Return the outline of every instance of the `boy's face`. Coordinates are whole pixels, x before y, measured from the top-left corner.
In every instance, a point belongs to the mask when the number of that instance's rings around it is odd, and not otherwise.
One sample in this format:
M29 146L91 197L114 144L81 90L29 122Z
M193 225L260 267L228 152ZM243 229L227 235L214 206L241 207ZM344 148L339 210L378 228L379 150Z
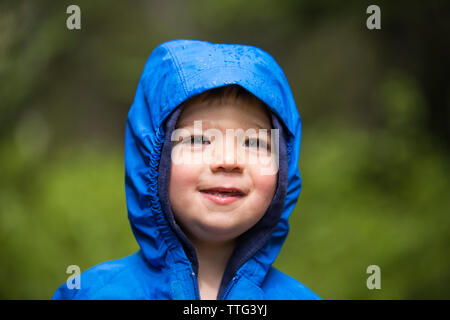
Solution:
M181 113L176 127L183 132L180 138L181 142L175 142L173 146L171 172L169 186L169 200L176 220L191 239L212 242L220 242L232 240L248 230L262 218L271 202L277 185L277 173L275 169L267 175L268 167L274 168L274 160L270 150L270 134L271 124L270 119L264 108L259 105L238 100L219 104L194 103L186 106ZM255 129L256 135L245 136L244 140L231 136L229 129L242 130ZM174 152L184 156L188 155L204 161L174 161ZM194 129L194 121L201 121L201 130ZM266 128L267 138L257 133ZM222 134L224 139L217 139L218 134ZM249 161L256 157L262 161ZM210 134L216 132L216 136Z

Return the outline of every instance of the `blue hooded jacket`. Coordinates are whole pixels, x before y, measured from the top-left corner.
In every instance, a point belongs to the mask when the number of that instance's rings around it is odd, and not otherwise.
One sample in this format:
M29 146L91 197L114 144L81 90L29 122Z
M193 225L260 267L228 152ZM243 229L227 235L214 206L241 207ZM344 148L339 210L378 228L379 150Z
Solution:
M81 288L69 289L65 283L58 288L52 299L200 299L197 280L198 266L195 250L174 220L167 197L168 177L170 170L170 136L181 108L176 108L190 98L207 90L231 84L239 85L250 92L266 104L272 113L272 122L275 128L280 128L280 142L279 176L276 193L264 217L250 230L242 236L226 268L217 299L320 299L317 295L296 280L272 267L275 260L289 231L288 219L297 201L301 188L301 179L298 166L300 150L301 122L290 88L281 68L267 52L253 46L229 44L216 44L204 41L190 40L174 40L159 45L150 55L140 79L133 104L128 114L125 141L125 182L128 217L134 234L141 248L138 252L119 260L104 262L82 273L80 281Z

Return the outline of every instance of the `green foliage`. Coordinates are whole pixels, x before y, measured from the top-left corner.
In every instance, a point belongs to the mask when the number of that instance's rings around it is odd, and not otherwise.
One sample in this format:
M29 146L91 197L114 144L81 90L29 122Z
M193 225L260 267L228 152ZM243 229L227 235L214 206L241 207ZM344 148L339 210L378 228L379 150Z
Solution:
M127 220L124 190L124 173L122 155L116 150L104 150L82 147L62 149L48 159L42 159L37 163L32 159L23 159L14 146L2 146L1 163L8 173L1 185L0 216L0 259L3 271L0 277L0 298L17 299L25 298L40 299L49 299L57 287L65 282L68 276L65 272L68 265L77 264L83 270L104 261L119 258L132 253L138 249Z
M397 299L442 298L450 295L447 285L449 278L447 272L450 262L448 252L450 229L450 200L446 195L450 187L448 160L433 149L412 141L387 135L382 132L371 132L338 128L328 128L305 133L301 163L303 182L303 191L291 218L291 230L276 266L302 281L325 299ZM367 290L365 269L372 263L381 267L381 290Z

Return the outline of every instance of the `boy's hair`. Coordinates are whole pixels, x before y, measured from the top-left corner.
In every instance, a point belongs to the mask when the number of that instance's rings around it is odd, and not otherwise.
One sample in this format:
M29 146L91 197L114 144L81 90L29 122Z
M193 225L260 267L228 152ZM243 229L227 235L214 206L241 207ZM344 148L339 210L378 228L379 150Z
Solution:
M182 103L183 108L189 105L197 103L202 103L223 105L228 102L232 102L240 100L249 104L254 104L262 106L268 113L268 111L266 104L250 92L244 88L236 84L232 84L207 90L189 99Z

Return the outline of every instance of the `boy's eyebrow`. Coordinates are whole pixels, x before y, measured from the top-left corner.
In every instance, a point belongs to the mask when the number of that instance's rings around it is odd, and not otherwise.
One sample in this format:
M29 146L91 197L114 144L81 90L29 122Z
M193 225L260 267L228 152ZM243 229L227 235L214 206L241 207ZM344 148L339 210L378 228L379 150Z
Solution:
M260 129L270 129L266 127L261 124L257 121L253 120L253 121L252 125L253 124Z
M219 125L220 128L220 123L219 121L201 120L193 120L192 122L184 124L184 122L188 122L183 120L179 123L177 123L176 128L189 127L193 127L194 125L194 121L201 121L203 127L203 125L206 125L208 127L214 126L214 124L216 121ZM271 127L264 126L258 122L254 120L252 121L255 126L260 129L268 129L270 132Z

